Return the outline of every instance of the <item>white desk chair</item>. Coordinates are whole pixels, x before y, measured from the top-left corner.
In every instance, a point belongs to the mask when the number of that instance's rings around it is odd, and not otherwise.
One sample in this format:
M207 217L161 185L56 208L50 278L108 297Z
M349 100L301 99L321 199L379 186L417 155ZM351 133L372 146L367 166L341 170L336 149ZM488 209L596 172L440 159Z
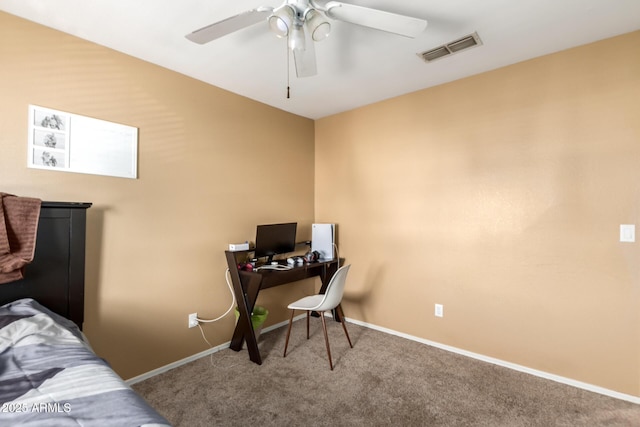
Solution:
M283 357L286 357L288 344L295 310L302 310L306 311L307 333L307 339L309 339L309 323L310 313L313 311L319 312L323 328L330 367L333 371L333 366L331 356L324 312L335 309L339 317L351 349L353 346L347 331L344 315L341 304L346 278L350 265L346 265L338 269L331 279L327 287L325 294L321 294L304 297L288 305L291 310L291 314L286 339Z

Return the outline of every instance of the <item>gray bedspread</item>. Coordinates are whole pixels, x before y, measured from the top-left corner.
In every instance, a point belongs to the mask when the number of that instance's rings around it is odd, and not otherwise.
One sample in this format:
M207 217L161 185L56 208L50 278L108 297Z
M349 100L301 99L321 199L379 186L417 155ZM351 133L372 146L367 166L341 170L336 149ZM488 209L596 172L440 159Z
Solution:
M0 426L118 426L169 426L168 422L154 410L138 395L110 368L106 362L95 355L74 323L50 311L31 299L23 299L0 307Z

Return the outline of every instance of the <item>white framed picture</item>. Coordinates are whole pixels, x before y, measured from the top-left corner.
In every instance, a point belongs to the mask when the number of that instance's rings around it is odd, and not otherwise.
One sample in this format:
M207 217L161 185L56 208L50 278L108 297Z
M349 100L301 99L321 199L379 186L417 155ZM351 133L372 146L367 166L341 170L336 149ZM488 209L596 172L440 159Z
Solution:
M136 179L137 174L138 128L29 104L28 167L34 168L102 175Z

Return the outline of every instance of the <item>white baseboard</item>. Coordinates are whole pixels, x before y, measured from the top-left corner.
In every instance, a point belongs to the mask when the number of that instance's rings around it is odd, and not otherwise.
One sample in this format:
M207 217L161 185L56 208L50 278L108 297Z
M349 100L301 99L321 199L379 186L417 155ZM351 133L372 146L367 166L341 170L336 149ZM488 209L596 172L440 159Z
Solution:
M164 366L126 380L125 383L130 386L137 383L186 364L220 351L230 347L230 341L224 343L206 350L176 361ZM261 332L267 332L288 325L288 320L266 327ZM305 317L305 314L302 314L294 317L294 322Z
M635 396L622 393L579 381L523 366L491 357L475 353L432 341L413 336L382 327L352 319L346 318L347 321L358 325L414 341L468 357L539 377L545 379L571 386L637 404L640 404L640 397Z
M399 332L394 330L353 319L345 318L348 322L427 345L506 368L536 376L545 379L582 389L640 405L640 397L634 396L564 377L483 355L425 339ZM132 378L125 381L129 386L152 377L222 350L230 347L230 341L217 346ZM288 320L263 328L263 333L288 325ZM306 317L304 313L295 317L294 322Z

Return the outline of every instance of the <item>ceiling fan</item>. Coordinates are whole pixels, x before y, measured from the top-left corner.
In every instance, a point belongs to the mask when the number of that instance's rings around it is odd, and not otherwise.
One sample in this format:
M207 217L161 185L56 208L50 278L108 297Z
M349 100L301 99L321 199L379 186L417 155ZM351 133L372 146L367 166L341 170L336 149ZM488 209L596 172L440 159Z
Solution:
M286 0L280 7L263 6L238 14L199 29L187 35L186 38L196 43L203 44L258 23L267 19L271 31L281 38L287 38L289 48L293 53L297 77L313 76L317 73L314 43L325 39L331 31L331 25L326 18L334 19L412 38L420 34L427 26L426 20L365 7L334 1L319 3L314 0Z

